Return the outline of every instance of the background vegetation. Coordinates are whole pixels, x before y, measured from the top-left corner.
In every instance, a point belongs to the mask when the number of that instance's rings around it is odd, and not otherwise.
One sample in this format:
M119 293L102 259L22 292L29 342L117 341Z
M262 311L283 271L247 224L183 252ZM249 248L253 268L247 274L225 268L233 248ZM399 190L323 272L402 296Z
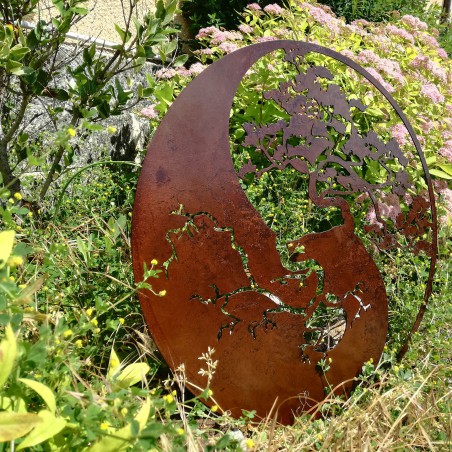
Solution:
M292 3L287 10L271 3L270 8L248 7L238 32L213 27L199 32L198 62L183 67L184 59L173 57L176 30L170 23L176 7L172 2L140 25L131 19L136 35L118 26L121 43L114 53L97 53L92 45L77 49L84 61L73 68L65 62L49 66L72 23L85 12L82 1L54 2L62 16L32 32L21 29L20 18L37 3L16 1L0 10L0 94L2 161L5 169L1 194L0 281L0 450L44 450L236 450L276 448L283 450L446 450L450 445L451 255L452 104L451 61L436 40L438 33L429 25L410 15L389 24L357 23L348 26L320 5ZM242 418L234 421L214 405L209 411L201 401L214 395L208 388L216 354L204 356L199 365L206 371L206 390L198 397L192 397L182 371L170 375L148 335L136 297L137 290L161 275L161 262L151 262L146 283L133 283L130 250L130 222L139 163L111 161L107 156L85 168L78 168L75 138L107 128L103 120L127 107L148 118L154 129L179 92L205 65L241 46L278 37L309 40L330 46L358 61L386 83L423 140L423 147L435 181L440 210L440 255L431 303L420 329L402 363L395 360L402 332L420 305L424 269L405 254L383 263L391 284L392 330L380 363L366 363L350 400L330 396L315 412L298 418L293 426L281 427L270 419L256 419L253 412L244 412ZM282 206L278 184L248 184L248 195L268 221L282 224L278 230L282 237L294 226L287 222L287 209L301 221L309 208L291 199ZM234 106L238 123L231 122L231 141L240 142L240 123L255 118L255 80L272 75L277 81L280 73L264 61L238 91ZM116 72L139 65L158 54L167 67L149 76L136 97L106 72L122 60ZM396 118L375 95L367 118L381 135L389 131L403 142ZM35 101L43 103L54 128L27 135L26 111ZM369 90L360 81L342 80L361 98ZM423 185L420 168L413 167L413 173L420 191ZM69 74L69 89L59 82L59 74ZM243 159L246 149L233 149L235 159ZM149 98L147 105L137 103L141 98ZM398 62L390 73L388 62ZM329 225L334 224L335 218L324 218Z

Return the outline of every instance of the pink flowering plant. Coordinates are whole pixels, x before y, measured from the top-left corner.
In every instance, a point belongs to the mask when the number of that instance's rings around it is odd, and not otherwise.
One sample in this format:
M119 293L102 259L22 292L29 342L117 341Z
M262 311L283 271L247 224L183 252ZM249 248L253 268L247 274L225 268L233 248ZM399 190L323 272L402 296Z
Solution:
M243 14L243 22L235 32L212 26L200 29L195 37L203 47L195 52L200 61L187 69L182 67L163 73L156 93L157 101L153 109L163 115L179 91L208 64L244 46L256 43L282 39L302 40L322 45L343 54L364 67L396 100L412 124L422 146L431 174L437 180L452 181L451 135L452 125L452 64L445 51L439 45L437 39L438 32L417 17L406 15L391 23L374 24L364 20L358 20L348 24L333 14L329 7L311 2L291 0L286 10L277 4L269 4L263 7L256 3L248 4ZM311 56L311 63L326 65L335 75L334 83L338 83L348 96L354 96L363 101L367 108L363 119L368 130L372 129L385 141L393 138L411 160L407 170L415 183L417 193L425 191L425 185L421 176L420 163L408 132L396 113L367 80L337 62L321 57ZM255 97L251 100L249 92L243 100L247 106L237 122L231 118L231 137L236 140L240 138L241 123L252 119L258 108L264 80L266 88L277 85L288 69L284 64L276 64L274 55L257 63L248 74L236 96L235 109L241 112L241 95L251 87ZM448 205L448 216L452 211L452 206ZM380 195L386 199L387 192Z

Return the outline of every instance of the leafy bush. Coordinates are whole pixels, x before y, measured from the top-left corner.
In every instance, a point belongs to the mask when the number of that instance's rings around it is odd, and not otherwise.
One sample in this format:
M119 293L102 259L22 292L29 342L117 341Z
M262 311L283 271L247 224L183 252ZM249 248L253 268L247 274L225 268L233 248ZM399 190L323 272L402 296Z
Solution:
M185 19L189 21L191 32L194 34L201 28L209 26L224 27L231 29L236 27L240 22L240 12L251 2L247 0L207 0L184 0L181 6L183 13ZM275 2L272 0L257 0L255 4L264 7ZM275 4L284 5L284 0L277 0Z
M428 3L426 0L365 0L321 0L319 3L329 6L337 16L344 17L347 22L351 22L355 20L362 19L374 22L389 21L392 14L395 11L403 15L408 14L417 15L424 12Z
M78 21L90 12L85 7L86 0L52 1L55 10L47 20L39 13L37 0L23 0L2 4L0 8L0 81L2 88L0 95L0 170L3 184L13 192L20 192L21 173L44 167L45 178L39 189L40 198L44 198L50 185L65 168L71 164L74 154L73 137L104 128L96 122L118 114L134 105L139 100L152 94L149 89L143 90L142 86L137 86L137 95L121 83L118 74L136 71L149 59L160 58L163 62L177 50L177 41L171 38L177 31L171 23L176 11L176 0L171 0L166 7L162 1L158 2L155 15L146 15L141 23L135 17L137 2L130 2L130 12L124 11L125 25L115 25L119 43L112 51L96 47L96 43L72 46L67 55L61 50L67 34ZM30 134L30 124L41 114L33 114L33 106L39 102L53 127L46 151L42 151L40 144ZM35 28L30 30L22 27L26 16L36 12L39 18ZM183 63L183 58L175 62ZM46 165L47 158L51 163Z

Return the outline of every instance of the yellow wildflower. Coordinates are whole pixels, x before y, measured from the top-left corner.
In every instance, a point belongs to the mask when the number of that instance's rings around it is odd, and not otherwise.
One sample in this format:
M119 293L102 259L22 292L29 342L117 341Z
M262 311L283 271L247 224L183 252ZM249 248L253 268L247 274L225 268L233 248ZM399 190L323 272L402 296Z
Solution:
M18 199L16 200L21 200L23 199L22 195L18 192L17 191L14 195L14 198Z
M164 401L168 403L169 404L170 404L174 401L174 397L170 394L163 396Z
M178 428L177 431L178 435L184 435L185 432L183 428Z
M158 263L158 261L156 259L152 259L151 264L152 265L157 265Z
M100 425L100 429L105 431L106 430L109 428L110 424L107 422L102 422Z
M217 405L213 405L211 408L212 413L213 412L217 412L219 407Z
M90 321L94 326L98 326L98 320L95 318Z
M68 337L72 335L73 333L71 329L67 329L69 330L66 330L63 334L64 337Z
M73 137L76 135L76 130L73 128L68 128L67 131L70 136Z
M23 264L23 258L20 256L10 256L8 260L8 265L13 268L19 266Z
M125 408L120 409L122 410L120 411L123 416L124 416L128 413L128 409L124 407Z
M89 317L91 317L92 313L93 315L93 310L92 308L88 308L86 311L86 315Z
M246 443L246 447L250 449L254 447L254 441L250 438L248 438L245 443Z
M119 318L119 322L122 326L125 322L125 319L123 318Z
M113 134L114 133L117 131L117 128L113 126L108 126L107 129L108 132Z
M166 290L161 290L163 291L160 291L158 295L161 297L164 297L165 296L167 292Z
M75 341L75 344L77 348L81 348L83 347L83 343L82 340L79 339Z

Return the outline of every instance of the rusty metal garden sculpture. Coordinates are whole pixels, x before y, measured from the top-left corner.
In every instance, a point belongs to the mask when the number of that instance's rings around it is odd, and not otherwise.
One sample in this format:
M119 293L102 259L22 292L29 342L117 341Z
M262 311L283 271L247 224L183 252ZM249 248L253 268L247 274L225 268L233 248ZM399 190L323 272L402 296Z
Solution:
M143 289L140 294L141 305L153 338L172 370L183 364L187 379L201 389L206 385L199 358L212 346L217 364L210 386L220 407L240 416L242 409L255 410L261 418L269 414L275 404L280 422L291 423L294 415L309 410L325 397L327 387L347 396L365 361L378 361L384 348L388 327L388 304L383 277L368 249L388 250L403 246L411 253L428 255L430 262L423 307L430 294L436 254L435 206L431 184L417 138L398 105L378 81L356 63L334 51L306 42L272 41L240 49L211 65L180 94L158 129L150 145L139 180L133 218L133 258L136 281L143 281L144 269L154 258L164 265L166 275L152 282L157 291L166 289L166 297L158 297ZM335 208L342 220L330 229L302 235L286 244L291 262L311 264L294 270L283 264L276 245L276 235L248 199L240 180L258 180L270 172L290 170L306 177L309 202L325 211ZM421 196L411 196L404 211L388 222L379 208L386 197L405 198L410 187L409 161L393 138L383 142L372 130L362 135L355 124L356 117L367 109L358 99L350 99L333 80L333 73L323 65L305 64L307 54L322 55L349 66L375 86L398 113L411 136L424 168L427 191ZM288 116L286 121L244 124L243 146L257 157L234 168L229 139L229 114L237 87L251 65L271 51L283 50L285 62L295 67L295 76L262 95ZM349 199L362 195L372 204L377 223L363 226L369 243L366 248L357 228ZM384 175L377 180L366 180L365 167L379 164ZM412 331L417 328L424 312L422 307ZM406 352L409 334L400 353Z

